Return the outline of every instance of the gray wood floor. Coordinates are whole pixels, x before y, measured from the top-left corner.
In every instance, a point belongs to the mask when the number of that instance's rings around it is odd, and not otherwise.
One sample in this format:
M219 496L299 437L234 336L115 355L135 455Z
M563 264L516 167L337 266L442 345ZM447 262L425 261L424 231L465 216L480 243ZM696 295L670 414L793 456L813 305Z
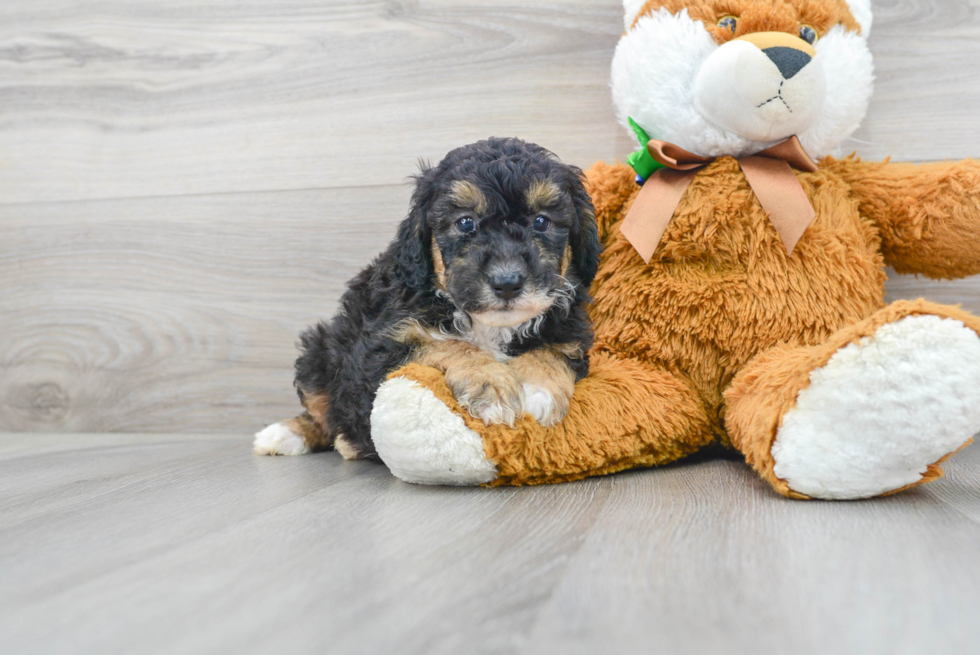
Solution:
M711 460L548 487L489 490L421 487L400 483L380 465L344 462L334 453L294 458L250 457L246 438L215 435L0 435L0 652L9 653L589 653L849 653L872 654L975 653L980 642L980 448L970 448L951 462L945 479L897 497L857 502L796 502L774 495L738 461Z

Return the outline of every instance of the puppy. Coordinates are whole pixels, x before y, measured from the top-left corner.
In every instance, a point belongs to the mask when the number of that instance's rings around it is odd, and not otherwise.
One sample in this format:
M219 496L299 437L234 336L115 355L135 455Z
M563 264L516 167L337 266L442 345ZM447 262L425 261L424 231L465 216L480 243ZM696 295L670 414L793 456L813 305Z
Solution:
M567 411L575 382L586 375L592 335L585 308L600 249L593 208L578 168L562 164L545 148L514 138L493 138L453 150L436 167L424 167L417 177L410 211L389 248L349 283L338 314L328 323L322 322L302 334L294 382L306 412L296 418L271 425L256 435L254 453L294 455L333 447L347 459L378 458L371 437L370 414L376 391L391 371L411 361L441 369L456 399L470 414L486 422L511 424L526 411L544 426L559 422Z

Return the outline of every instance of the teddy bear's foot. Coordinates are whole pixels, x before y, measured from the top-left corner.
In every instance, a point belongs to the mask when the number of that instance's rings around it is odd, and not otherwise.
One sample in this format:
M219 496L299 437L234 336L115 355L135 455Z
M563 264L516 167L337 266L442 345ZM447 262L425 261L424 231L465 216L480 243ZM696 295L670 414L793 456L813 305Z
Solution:
M375 399L371 416L372 438L380 457L395 476L407 482L442 485L477 485L489 482L496 478L497 470L493 462L485 456L482 437L467 426L462 418L448 407L429 390L417 382L406 377L394 377L381 384Z
M732 439L746 454L747 459L780 491L788 496L833 499L865 498L890 493L941 477L940 463L968 443L980 429L980 336L962 321L936 314L916 314L899 311L902 317L882 323L873 319L850 330L865 328L865 335L831 351L828 359L812 367L821 347L785 349L770 356L764 355L747 367L750 390L745 394L746 380L733 382L730 412ZM800 380L800 373L809 373L794 398L780 395L773 386L782 384L791 390ZM766 424L775 429L765 453ZM881 311L895 314L895 306ZM764 398L766 386L772 393Z
M980 337L958 321L926 315L910 316L881 327L872 336L840 349L825 366L810 373L810 385L799 393L795 407L787 412L772 447L775 475L787 481L791 489L812 497L845 499L875 496L919 483L933 466L962 447L980 430Z

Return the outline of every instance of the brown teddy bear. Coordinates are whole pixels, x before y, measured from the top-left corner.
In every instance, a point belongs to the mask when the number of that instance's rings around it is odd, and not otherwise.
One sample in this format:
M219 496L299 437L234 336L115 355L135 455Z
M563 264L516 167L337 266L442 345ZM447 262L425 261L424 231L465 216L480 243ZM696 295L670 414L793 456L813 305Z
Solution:
M559 425L545 429L527 415L514 426L486 425L459 408L439 371L413 364L399 370L379 389L372 414L372 435L381 457L396 476L411 482L442 484L528 484L556 482L671 462L715 443L735 449L781 494L796 498L857 498L892 493L941 476L940 464L980 430L980 319L956 308L924 301L884 303L885 266L940 279L980 274L980 163L892 164L833 157L866 113L872 82L872 61L866 42L872 19L869 0L625 0L626 30L613 57L612 90L620 121L637 133L644 148L629 158L632 165L597 163L586 175L605 249L592 291L595 339L589 376L578 383L568 414Z

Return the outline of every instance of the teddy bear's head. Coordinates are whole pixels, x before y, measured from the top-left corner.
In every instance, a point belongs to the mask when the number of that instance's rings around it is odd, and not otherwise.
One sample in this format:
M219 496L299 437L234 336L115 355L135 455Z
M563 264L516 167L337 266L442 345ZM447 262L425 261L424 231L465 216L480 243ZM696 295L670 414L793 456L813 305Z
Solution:
M612 90L619 120L626 126L630 117L652 137L668 141L703 156L749 155L795 135L813 158L837 152L838 146L855 130L866 112L872 89L873 65L866 41L871 25L870 0L624 0L626 30L617 47L612 66Z

